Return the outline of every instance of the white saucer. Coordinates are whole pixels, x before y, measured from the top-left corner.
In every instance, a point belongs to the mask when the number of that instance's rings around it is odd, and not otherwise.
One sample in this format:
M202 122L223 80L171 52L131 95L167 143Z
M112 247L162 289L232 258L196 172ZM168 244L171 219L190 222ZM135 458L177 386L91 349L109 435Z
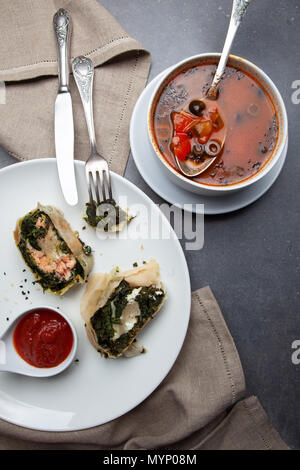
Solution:
M211 197L200 195L186 191L175 184L167 178L162 170L149 140L147 128L147 114L150 99L157 82L163 75L168 73L169 68L151 81L142 93L136 104L131 120L130 129L130 141L132 153L135 163L141 175L146 182L157 194L170 203L189 212L202 214L204 205L204 214L222 214L238 210L249 205L258 199L269 190L279 176L285 161L288 145L287 143L283 153L277 163L267 175L255 184L235 193L221 197ZM185 208L184 205L190 205Z

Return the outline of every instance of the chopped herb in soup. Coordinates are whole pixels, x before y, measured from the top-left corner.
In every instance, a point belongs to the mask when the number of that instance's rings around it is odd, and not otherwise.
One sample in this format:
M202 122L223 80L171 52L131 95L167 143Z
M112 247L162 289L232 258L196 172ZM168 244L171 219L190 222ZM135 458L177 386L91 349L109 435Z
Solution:
M278 122L274 106L269 95L257 81L249 75L233 67L227 67L219 87L218 101L200 100L205 96L217 67L213 64L202 64L183 71L169 81L163 90L156 103L154 114L153 127L158 147L164 158L178 172L175 156L179 160L184 161L190 159L198 163L203 162L209 156L206 144L211 140L217 141L220 135L226 135L224 145L213 164L202 174L193 179L197 182L209 185L230 185L238 183L247 179L259 172L271 157L278 138Z

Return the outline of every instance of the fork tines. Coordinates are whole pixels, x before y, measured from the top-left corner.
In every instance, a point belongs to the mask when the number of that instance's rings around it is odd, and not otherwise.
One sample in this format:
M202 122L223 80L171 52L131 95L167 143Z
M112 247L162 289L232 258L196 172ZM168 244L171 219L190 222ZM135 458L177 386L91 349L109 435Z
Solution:
M90 203L93 206L96 200L98 206L103 202L107 202L113 200L112 194L110 178L109 170L95 170L89 171L86 168L86 174ZM96 194L94 199L93 194Z

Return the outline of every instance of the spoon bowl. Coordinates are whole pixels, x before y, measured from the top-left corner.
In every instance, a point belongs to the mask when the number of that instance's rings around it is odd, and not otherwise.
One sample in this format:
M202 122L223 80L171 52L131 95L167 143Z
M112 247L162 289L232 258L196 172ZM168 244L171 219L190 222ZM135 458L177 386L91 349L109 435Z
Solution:
M227 130L225 127L216 133L215 132L215 137L209 140L206 144L202 146L202 156L199 152L199 158L195 160L189 158L183 161L179 160L175 154L175 158L177 165L182 173L186 176L190 178L197 177L208 169L216 160L222 153L226 138Z
M175 155L176 162L181 172L186 176L192 178L198 176L207 170L215 161L218 157L222 151L225 141L224 137L223 141L215 140L210 140L205 146L205 151L206 157L203 157L203 160L197 161L190 159L183 161L179 160Z
M19 314L3 333L0 338L0 372L9 372L34 377L50 377L58 374L65 370L73 362L77 348L77 334L75 329L68 317L58 309L52 307L43 306L41 307L32 308ZM45 309L56 313L63 317L69 325L71 329L73 337L73 343L71 351L63 362L54 367L41 368L33 366L24 360L18 353L14 344L14 332L17 325L24 316L37 310L38 309Z

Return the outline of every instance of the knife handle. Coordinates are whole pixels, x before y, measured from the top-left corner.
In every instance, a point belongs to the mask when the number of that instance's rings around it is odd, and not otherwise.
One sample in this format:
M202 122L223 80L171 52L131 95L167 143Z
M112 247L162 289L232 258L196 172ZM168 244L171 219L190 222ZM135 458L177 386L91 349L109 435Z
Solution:
M69 48L70 26L71 26L69 13L63 9L59 9L55 14L53 18L53 23L57 44L58 57L59 73L59 92L69 92Z
M83 56L79 56L73 60L72 65L73 75L78 89L80 94L84 110L89 134L92 151L96 150L96 143L94 126L93 113L93 88L94 70L94 66L92 62L89 58Z

